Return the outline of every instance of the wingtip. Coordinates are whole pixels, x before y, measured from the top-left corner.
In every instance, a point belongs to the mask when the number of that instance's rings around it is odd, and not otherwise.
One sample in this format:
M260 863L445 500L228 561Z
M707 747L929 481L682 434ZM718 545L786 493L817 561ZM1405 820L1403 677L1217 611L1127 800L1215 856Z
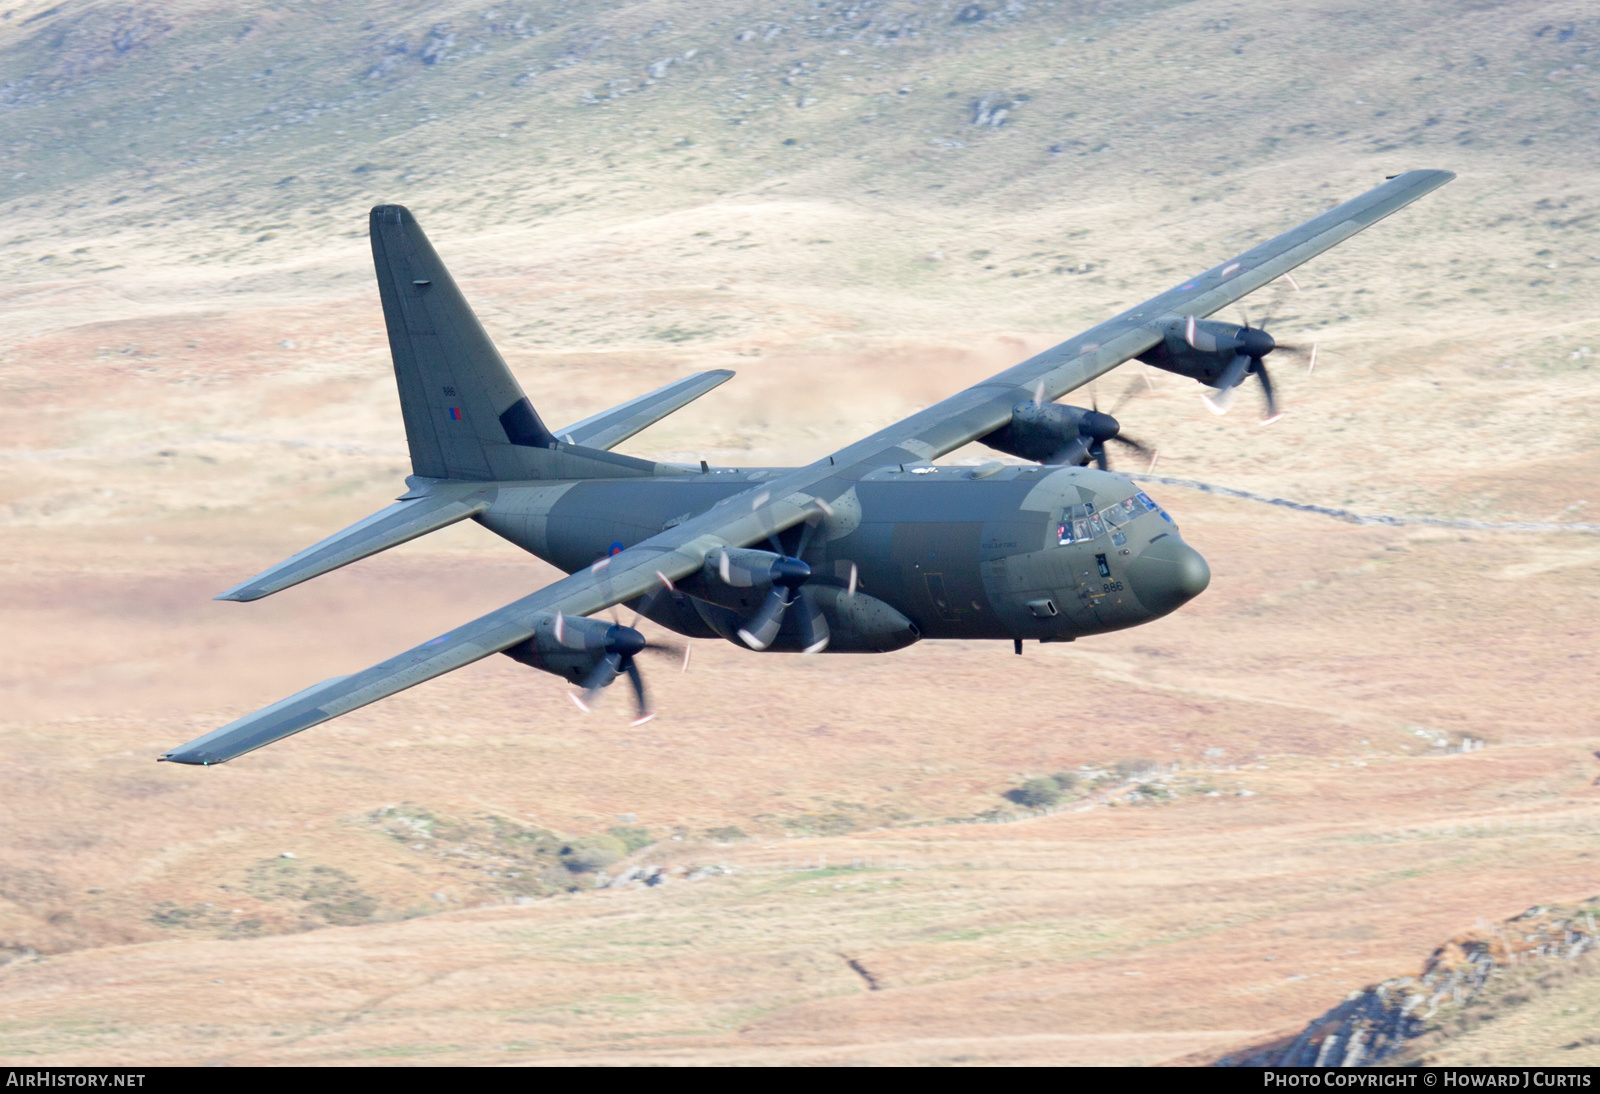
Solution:
M224 761L194 756L186 757L179 752L175 751L163 755L157 758L157 762L169 762L192 766L213 766Z

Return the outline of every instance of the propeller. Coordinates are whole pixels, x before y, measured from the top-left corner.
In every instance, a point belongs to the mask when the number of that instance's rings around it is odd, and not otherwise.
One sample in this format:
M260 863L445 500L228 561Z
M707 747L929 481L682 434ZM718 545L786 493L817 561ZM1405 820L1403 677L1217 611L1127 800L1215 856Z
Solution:
M811 576L810 567L797 558L781 556L771 564L772 588L755 614L738 632L740 638L751 648L759 651L767 649L776 637L787 609L798 596L798 590Z
M825 649L830 639L830 631L826 619L806 585L812 575L811 568L801 559L819 522L809 519L803 527L794 555L787 555L776 534L768 538L778 558L772 563L767 578L773 586L755 614L738 632L739 638L756 651L766 650L777 637L789 608L797 602L801 605L798 619L802 651L810 655ZM727 555L723 554L722 568L727 569Z
M1241 308L1240 313L1245 323L1233 338L1234 356L1212 384L1217 391L1217 396L1202 395L1202 399L1212 412L1219 415L1227 413L1236 397L1237 390L1248 375L1254 375L1260 382L1265 402L1266 413L1262 424L1271 424L1282 416L1277 404L1273 384L1264 362L1266 356L1278 349L1299 353L1299 347L1280 346L1265 329L1270 319L1264 319L1259 326L1252 327L1247 313ZM1195 319L1191 316L1185 323L1185 339L1192 348L1206 348L1197 345L1197 331Z
M646 651L654 651L682 657L685 672L689 661L689 648L673 643L651 642L635 627L614 623L605 632L602 645L603 655L580 683L581 693L571 693L572 700L583 712L590 713L602 690L614 682L619 675L626 675L632 686L636 702L636 716L630 724L634 726L645 724L656 715L650 710L641 673L635 661L637 655ZM555 630L557 641L572 646L563 616L558 615ZM574 648L582 648L581 638Z
M1149 455L1151 450L1141 442L1120 435L1120 423L1111 414L1099 411L1097 393L1092 393L1091 409L1079 420L1079 435L1047 460L1047 464L1076 466L1092 462L1101 470L1109 470L1110 462L1105 447L1107 442L1119 444L1138 454ZM1136 381L1118 400L1115 406L1119 407L1143 389L1142 381Z

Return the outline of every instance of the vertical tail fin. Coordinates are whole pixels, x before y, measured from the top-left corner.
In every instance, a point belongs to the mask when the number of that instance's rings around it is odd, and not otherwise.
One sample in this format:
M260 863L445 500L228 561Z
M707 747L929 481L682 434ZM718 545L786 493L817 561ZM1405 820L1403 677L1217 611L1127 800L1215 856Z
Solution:
M557 441L534 410L410 211L396 204L373 207L370 218L373 255L414 473L420 476L475 481L503 481L538 477Z

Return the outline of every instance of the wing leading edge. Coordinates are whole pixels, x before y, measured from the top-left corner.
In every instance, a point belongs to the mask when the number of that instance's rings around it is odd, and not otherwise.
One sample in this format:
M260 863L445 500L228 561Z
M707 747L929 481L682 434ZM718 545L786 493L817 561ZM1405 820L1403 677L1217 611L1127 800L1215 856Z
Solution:
M554 614L587 615L651 591L663 576L676 580L698 569L709 551L718 546L744 547L824 512L863 475L886 463L931 461L1004 425L1017 401L1037 396L1054 401L1159 342L1165 324L1188 315L1203 317L1225 307L1455 178L1448 171L1412 171L1401 175L1083 333L816 462L757 485L688 520L610 558L604 566L581 571L451 632L354 675L330 679L168 752L160 759L189 764L220 763L510 647L532 635L541 619Z

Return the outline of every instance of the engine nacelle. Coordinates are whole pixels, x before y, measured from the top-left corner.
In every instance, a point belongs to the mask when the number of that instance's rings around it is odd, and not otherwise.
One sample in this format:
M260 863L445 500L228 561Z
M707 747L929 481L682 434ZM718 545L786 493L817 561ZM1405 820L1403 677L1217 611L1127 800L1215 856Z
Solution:
M808 588L808 594L827 621L831 638L826 653L865 653L890 652L912 644L921 638L919 630L906 616L887 603L859 591L852 594L847 589L828 585L813 585ZM743 645L737 634L744 621L741 612L696 598L692 603L706 625L727 641ZM774 652L798 652L806 649L806 637L797 624L796 613L791 613L767 649Z
M1141 362L1197 381L1215 388L1239 356L1258 360L1275 349L1275 342L1264 330L1213 320L1182 319L1167 324L1162 342L1137 357Z
M747 614L756 610L775 584L800 584L810 575L810 570L797 560L768 551L724 547L710 550L700 572L678 581L678 588L694 598Z
M1119 428L1114 418L1090 409L1053 403L1037 403L1028 401L1015 405L1009 424L980 438L980 443L1004 453L1040 463L1078 465L1085 461L1093 445L1116 436Z
M608 638L617 625L605 621L576 616L551 616L540 617L533 635L526 640L501 652L518 662L561 677L573 683L581 683L606 655Z

